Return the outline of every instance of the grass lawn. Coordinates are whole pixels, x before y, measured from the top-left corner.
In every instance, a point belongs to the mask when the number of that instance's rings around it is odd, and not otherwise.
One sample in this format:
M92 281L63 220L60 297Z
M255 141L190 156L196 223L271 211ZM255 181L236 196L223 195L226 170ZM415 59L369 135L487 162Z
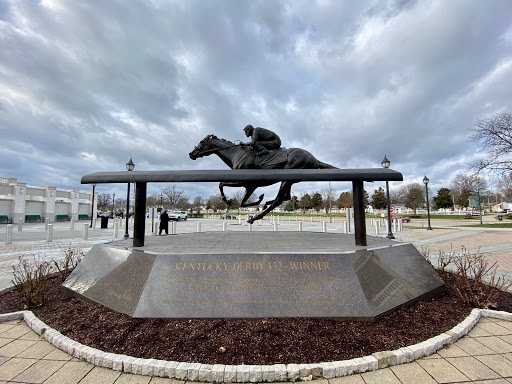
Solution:
M495 228L512 228L512 223L497 223L493 224L480 224L462 225L465 227L476 227Z
M300 218L304 217L309 218L311 217L316 218L328 218L329 215L322 211L318 213L304 215L299 210L294 212L272 212L267 215L267 217L277 216L284 217L296 217ZM430 218L432 221L439 220L475 220L475 226L479 226L481 225L476 223L480 220L479 216L473 216L469 218L464 215L453 215L431 214ZM392 213L392 216L404 217L408 217L414 220L420 220L422 219L427 220L427 215L399 214ZM231 210L227 213L233 214L238 218L238 216L245 217L250 213L260 213L258 212L237 212L237 210ZM388 216L382 217L380 212L375 214L369 213L365 213L366 219L377 218L386 218ZM336 218L346 218L346 213L333 213L329 216ZM501 228L512 228L506 223L495 224L484 224L489 226L498 225L505 225ZM210 215L221 215L226 214L226 212L218 212L214 213L207 213Z
M426 226L416 226L406 225L404 224L403 228L407 229L420 230L425 230L427 229ZM432 229L437 230L448 230L453 228L447 227L438 227L431 225Z
M468 220L468 218L464 215L449 215L435 214L431 214L430 216L431 220L439 219L448 220ZM423 215L404 214L403 217L409 217L413 219L427 219L427 214ZM479 216L474 216L470 218L472 219L479 220Z

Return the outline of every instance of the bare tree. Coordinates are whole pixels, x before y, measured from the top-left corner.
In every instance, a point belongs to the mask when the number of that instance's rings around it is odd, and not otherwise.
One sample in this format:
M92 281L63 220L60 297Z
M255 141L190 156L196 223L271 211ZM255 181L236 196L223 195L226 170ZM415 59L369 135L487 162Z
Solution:
M111 209L112 203L112 196L106 193L102 193L97 195L97 206L98 210L103 211L109 210L110 207Z
M148 196L146 200L146 205L149 207L155 207L160 205L161 203L161 195L156 193Z
M481 146L482 149L486 152L484 158L473 164L472 168L478 172L483 171L487 171L499 174L505 174L512 171L512 114L507 112L496 114L489 119L478 120L472 130L471 139Z
M183 196L184 191L183 190L179 190L174 186L176 185L166 186L163 190L162 188L162 193L164 196L165 202L172 208L173 208L177 207L178 203Z
M117 198L117 196L115 200L116 211L122 210L123 212L126 208L126 202L127 204L126 198L121 197Z
M320 192L322 199L323 203L322 204L323 209L325 209L326 214L328 214L330 209L335 208L336 208L337 203L335 195L335 191L329 188L330 189L322 189Z
M394 191L390 191L390 201L392 205L405 205L406 198L409 191L410 186L406 184L402 184L399 189Z
M213 209L215 213L219 210L223 210L227 209L227 204L223 201L221 196L220 193L219 194L210 196L207 202L207 209Z
M405 205L405 201L407 193L407 189L405 185L402 185L399 190L391 191L390 192L390 201L392 205Z
M505 175L498 180L498 189L501 194L512 201L512 172L506 175Z
M197 210L198 214L200 210L200 209L204 204L204 199L200 196L199 195L195 197L193 203L192 202L192 207Z
M487 181L483 177L476 175L470 175L458 174L452 181L451 185L451 189L456 189L463 190L463 189L471 191L486 190L487 188Z
M182 196L178 201L175 207L181 210L186 210L190 209L191 205L188 197L186 196Z
M450 187L454 202L457 205L465 208L469 206L469 197L471 194L471 192L481 191L483 195L487 189L487 181L482 177L478 175L470 175L458 174L452 181Z

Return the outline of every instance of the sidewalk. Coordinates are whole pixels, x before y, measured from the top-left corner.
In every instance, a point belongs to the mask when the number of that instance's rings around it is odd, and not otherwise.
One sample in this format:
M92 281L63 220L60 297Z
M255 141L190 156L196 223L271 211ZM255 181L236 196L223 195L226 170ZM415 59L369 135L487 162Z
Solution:
M427 252L434 257L440 253L460 252L464 249L466 253L472 254L481 253L485 255L490 267L493 263L497 263L497 276L507 278L512 280L512 229L504 228L457 227L451 226L450 227L434 228L433 230L419 229L404 231L396 235L396 240L413 243L421 252Z

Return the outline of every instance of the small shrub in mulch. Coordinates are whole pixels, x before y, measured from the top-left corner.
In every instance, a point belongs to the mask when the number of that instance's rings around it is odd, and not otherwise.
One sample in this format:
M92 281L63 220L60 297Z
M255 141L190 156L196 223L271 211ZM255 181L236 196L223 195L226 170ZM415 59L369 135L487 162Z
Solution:
M32 254L30 258L24 257L20 255L18 258L18 262L13 268L13 278L12 282L17 291L20 300L26 308L31 308L40 306L45 304L46 300L48 279L51 272L51 263L41 257Z
M463 246L459 249L453 249L447 252L442 250L435 258L431 256L428 247L420 250L424 257L434 268L442 273L446 272L450 266L452 270L454 270L452 287L455 292L465 303L478 308L496 308L497 304L496 300L501 291L507 291L512 285L512 281L509 277L499 275L497 262L491 263L483 253L479 251L471 251Z

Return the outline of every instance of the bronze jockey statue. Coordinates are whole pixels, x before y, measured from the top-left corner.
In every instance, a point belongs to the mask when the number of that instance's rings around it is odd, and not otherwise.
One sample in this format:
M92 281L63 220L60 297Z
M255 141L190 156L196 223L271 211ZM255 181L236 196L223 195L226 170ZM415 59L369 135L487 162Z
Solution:
M306 150L299 148L280 148L281 141L278 135L271 131L263 128L255 128L251 125L247 125L244 129L246 135L252 138L251 142L236 144L230 141L217 137L212 134L208 135L199 143L189 155L192 160L215 154L228 166L233 170L244 169L326 169L335 167L320 161ZM264 195L260 195L257 201L252 202L248 201L254 191L258 188L274 184L277 181L263 181L259 182L243 181L235 182L220 182L219 188L223 201L231 206L231 200L224 195L224 187L245 187L245 193L240 203L240 207L256 206L262 202ZM259 220L272 210L283 202L291 199L291 186L298 181L282 181L276 199L265 202L262 212L249 219L249 223Z
M260 156L268 154L270 150L279 150L281 146L281 141L279 136L275 133L267 129L259 127L254 128L252 125L248 125L243 129L247 137L252 137L251 141L247 143L239 143L242 145L250 146L254 150L256 155Z

